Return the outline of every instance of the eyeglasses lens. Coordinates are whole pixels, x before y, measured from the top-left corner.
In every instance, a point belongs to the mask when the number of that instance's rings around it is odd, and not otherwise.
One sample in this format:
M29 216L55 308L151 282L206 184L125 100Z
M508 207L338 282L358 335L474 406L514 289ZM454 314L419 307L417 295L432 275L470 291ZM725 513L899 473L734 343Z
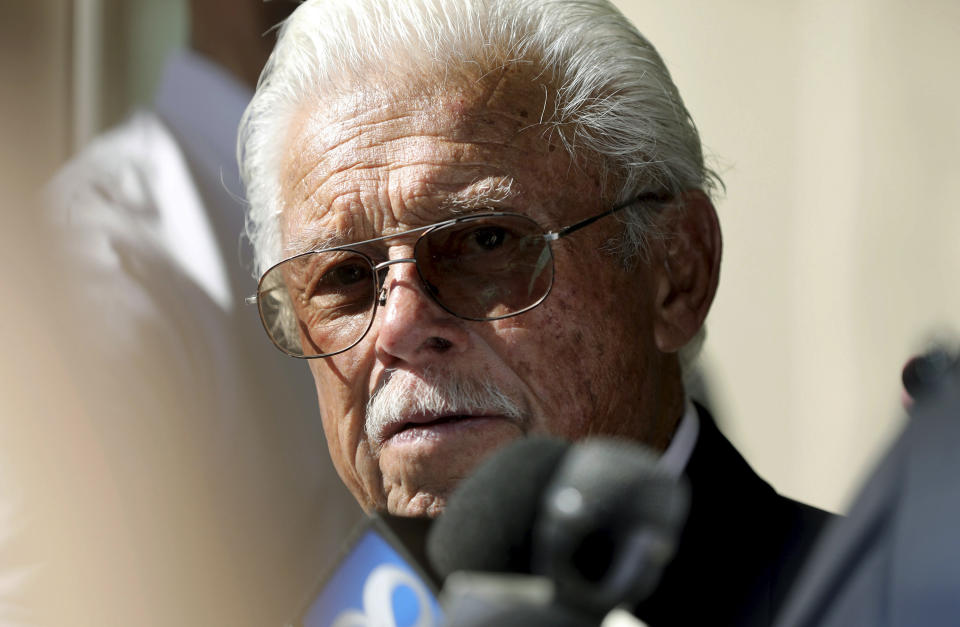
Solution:
M425 290L440 306L456 316L471 320L491 320L515 315L538 305L549 292L554 277L551 251L536 222L522 216L487 216L467 219L428 231L416 242L414 254ZM262 321L271 338L284 352L298 357L333 354L350 348L366 334L373 321L377 291L376 270L370 258L358 252L339 250L307 253L287 260L270 269L261 279L258 300Z
M271 338L283 351L296 356L323 355L335 353L350 347L365 334L372 321L376 285L372 263L366 256L350 251L327 251L300 255L275 266L262 278L258 298L262 320Z
M458 317L473 320L492 320L517 314L538 304L548 293L552 282L552 258L550 249L537 223L521 216L498 216L469 219L428 233L418 241L415 253L419 272L430 293L441 306Z

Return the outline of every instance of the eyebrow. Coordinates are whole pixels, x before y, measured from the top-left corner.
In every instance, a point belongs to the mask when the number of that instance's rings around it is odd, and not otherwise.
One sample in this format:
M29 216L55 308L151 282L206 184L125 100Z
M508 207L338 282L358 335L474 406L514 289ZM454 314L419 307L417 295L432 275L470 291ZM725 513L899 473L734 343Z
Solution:
M284 245L284 258L290 257L309 252L345 245L351 243L350 239L340 234L331 234L328 229L312 224L302 229Z
M501 211L507 209L516 198L514 179L510 178L506 182L472 185L462 192L450 196L437 206L437 213L443 216L434 223L442 222L450 218L486 211ZM310 224L302 229L284 245L285 258L307 253L351 244L360 241L349 236L350 230L339 233L333 233L327 228L314 224ZM403 235L399 231L396 236Z
M450 197L442 204L441 208L452 214L465 213L486 209L491 209L507 205L516 200L517 194L515 190L517 186L513 177L503 181L491 181L487 180L470 185L467 189Z

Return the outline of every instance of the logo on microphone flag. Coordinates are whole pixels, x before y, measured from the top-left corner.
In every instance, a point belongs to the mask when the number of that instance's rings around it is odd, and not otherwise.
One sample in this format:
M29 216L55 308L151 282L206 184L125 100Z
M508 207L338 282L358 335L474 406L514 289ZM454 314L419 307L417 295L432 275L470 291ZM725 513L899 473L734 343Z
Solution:
M438 601L420 576L394 547L372 527L368 527L359 537L346 557L327 581L318 597L310 604L303 618L303 627L439 627L443 620Z

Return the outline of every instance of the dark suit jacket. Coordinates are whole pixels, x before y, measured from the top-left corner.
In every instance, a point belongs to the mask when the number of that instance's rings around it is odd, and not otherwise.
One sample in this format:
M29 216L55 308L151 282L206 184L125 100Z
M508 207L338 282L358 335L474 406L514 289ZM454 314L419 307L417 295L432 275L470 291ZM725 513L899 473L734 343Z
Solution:
M899 439L889 450L857 498L847 518L834 522L826 531L804 572L778 625L784 627L904 626L943 627L960 625L960 383L944 389L939 397L920 403Z
M686 472L691 488L691 509L675 558L665 570L660 584L652 596L636 608L636 615L653 627L766 626L771 624L823 524L830 518L830 514L780 496L756 474L717 428L708 412L699 406L700 432Z

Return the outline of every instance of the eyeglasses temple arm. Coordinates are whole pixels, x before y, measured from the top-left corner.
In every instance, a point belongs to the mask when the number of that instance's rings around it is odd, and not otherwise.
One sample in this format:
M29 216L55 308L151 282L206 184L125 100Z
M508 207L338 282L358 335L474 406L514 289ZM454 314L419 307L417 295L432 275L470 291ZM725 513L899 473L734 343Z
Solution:
M555 232L548 233L544 236L547 241L553 241L566 236L595 222L600 219L629 207L636 203L654 200L663 202L669 197L661 193L649 192L640 195L622 204L615 206L609 210L576 223L562 228Z

